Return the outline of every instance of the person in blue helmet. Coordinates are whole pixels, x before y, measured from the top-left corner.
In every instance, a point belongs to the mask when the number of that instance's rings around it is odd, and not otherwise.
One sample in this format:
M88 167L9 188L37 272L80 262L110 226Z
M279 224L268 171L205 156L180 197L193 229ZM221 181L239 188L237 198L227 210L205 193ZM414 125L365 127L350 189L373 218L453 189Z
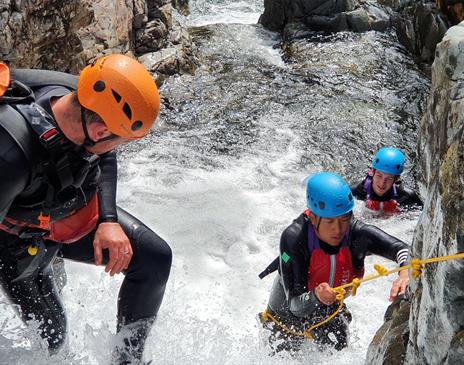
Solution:
M391 147L384 147L379 150L372 161L372 168L361 182L350 186L354 196L360 200L364 200L367 208L374 211L387 212L398 212L400 207L413 206L420 206L424 205L418 195L413 191L403 186L400 180L400 176L404 169L405 159L405 155L399 149Z
M288 226L281 235L279 256L260 276L261 278L278 269L278 274L274 281L266 311L259 316L263 326L271 331L269 342L274 352L287 351L298 351L305 338L289 331L302 332L326 318L337 309L336 295L332 288L351 282L355 278L362 278L364 273L364 259L369 253L381 256L396 262L401 266L406 265L408 261L408 245L374 226L365 224L353 218L354 199L349 186L338 174L327 172L321 172L310 177L307 182L307 209ZM316 343L323 347L328 345L340 350L348 345L348 326L351 321L351 315L346 306L332 320L312 331ZM391 302L404 293L409 283L408 270L401 270L390 291ZM280 325L266 314L269 314L285 326Z

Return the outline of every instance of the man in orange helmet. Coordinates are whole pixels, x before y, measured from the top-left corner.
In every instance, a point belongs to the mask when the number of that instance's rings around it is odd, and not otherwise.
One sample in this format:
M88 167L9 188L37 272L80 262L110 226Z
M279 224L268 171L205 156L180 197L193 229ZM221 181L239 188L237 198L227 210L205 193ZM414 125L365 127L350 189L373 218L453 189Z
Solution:
M101 58L83 70L78 80L71 75L41 70L12 70L11 75L5 73L5 67L0 68L0 231L0 282L5 293L19 309L19 313L24 322L37 321L40 334L47 342L52 354L60 349L66 339L66 320L65 313L53 280L52 262L58 255L76 261L106 265L105 269L111 276L123 272L125 276L118 297L117 331L120 340L113 354L112 362L118 364L141 363L145 341L162 301L171 266L172 254L167 243L136 218L116 206L116 188L117 168L115 148L124 143L144 137L149 131L159 113L160 101L156 84L146 69L137 61L127 56L115 54Z

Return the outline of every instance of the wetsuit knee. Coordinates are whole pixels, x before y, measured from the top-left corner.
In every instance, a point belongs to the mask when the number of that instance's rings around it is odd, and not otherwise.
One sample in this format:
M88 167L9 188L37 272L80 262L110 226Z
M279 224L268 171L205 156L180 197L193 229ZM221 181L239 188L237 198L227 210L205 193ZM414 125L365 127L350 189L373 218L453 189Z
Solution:
M125 277L119 294L118 307L118 327L133 323L139 320L154 318L158 312L163 298L170 272L172 260L172 253L171 249L167 243L155 233L136 218L119 208L118 213L119 222L128 236L133 249L133 255L128 268L125 272Z
M165 285L168 279L170 272L172 260L172 251L169 245L161 238L148 228L144 227L138 227L137 241L138 245L136 254L139 267L137 271L146 278L149 277L156 281L158 285Z

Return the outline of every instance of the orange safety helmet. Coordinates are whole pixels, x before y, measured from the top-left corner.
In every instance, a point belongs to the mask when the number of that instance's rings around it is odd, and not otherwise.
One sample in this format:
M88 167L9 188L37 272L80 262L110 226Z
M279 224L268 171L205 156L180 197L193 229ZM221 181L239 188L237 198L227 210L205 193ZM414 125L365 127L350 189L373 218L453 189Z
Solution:
M4 95L4 94L9 87L10 85L10 73L9 69L7 65L1 62L0 63L0 96Z
M77 94L79 102L83 107L98 114L112 133L118 136L129 139L137 139L147 135L160 110L160 99L158 89L153 78L143 65L133 58L120 54L112 54L101 58L92 64L85 67L82 71L78 81Z

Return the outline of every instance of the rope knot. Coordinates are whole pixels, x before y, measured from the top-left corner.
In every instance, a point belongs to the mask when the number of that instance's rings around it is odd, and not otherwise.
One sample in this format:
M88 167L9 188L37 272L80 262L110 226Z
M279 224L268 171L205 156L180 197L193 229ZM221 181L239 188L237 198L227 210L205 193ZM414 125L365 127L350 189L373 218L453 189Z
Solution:
M265 310L261 313L261 317L263 321L269 321L271 319L269 313L267 309Z
M340 302L342 302L344 300L345 296L345 289L340 287L338 288L334 288L334 290L337 294L336 295L336 300Z
M412 277L415 279L419 278L421 276L423 268L423 265L420 259L413 259L412 261L411 259Z
M379 275L384 276L388 275L389 272L388 269L381 265L375 263L374 268L378 273Z
M358 278L354 278L352 281L352 288L351 292L352 296L355 296L357 292L357 290L360 286L361 284L361 280Z

